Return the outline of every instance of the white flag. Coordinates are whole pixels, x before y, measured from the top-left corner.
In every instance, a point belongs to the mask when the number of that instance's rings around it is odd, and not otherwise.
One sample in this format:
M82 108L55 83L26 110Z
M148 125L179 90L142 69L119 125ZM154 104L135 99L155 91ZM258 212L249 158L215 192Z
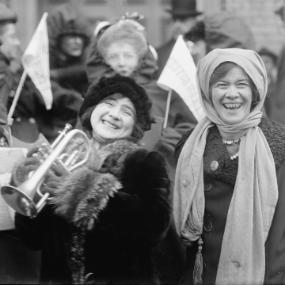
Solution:
M47 25L46 21L48 14L44 13L38 26L31 40L22 57L22 62L25 70L32 80L40 92L42 96L45 103L47 109L51 109L52 103L52 96L50 78L49 55L49 47Z
M196 67L193 59L181 35L177 39L164 68L157 82L158 85L164 89L168 90L172 89L181 96L185 103L198 121L202 119L205 115L200 99L200 90L198 86L197 76L196 71Z

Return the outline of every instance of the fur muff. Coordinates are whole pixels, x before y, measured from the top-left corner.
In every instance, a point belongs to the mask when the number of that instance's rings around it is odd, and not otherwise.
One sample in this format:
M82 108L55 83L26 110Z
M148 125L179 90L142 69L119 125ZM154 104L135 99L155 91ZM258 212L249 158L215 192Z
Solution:
M109 199L120 187L120 182L112 174L93 171L87 168L83 168L72 175L72 177L63 183L59 191L58 191L53 199L53 203L56 208L55 213L63 217L68 221L74 223L77 227L81 227L85 229L91 230L101 210L105 208Z

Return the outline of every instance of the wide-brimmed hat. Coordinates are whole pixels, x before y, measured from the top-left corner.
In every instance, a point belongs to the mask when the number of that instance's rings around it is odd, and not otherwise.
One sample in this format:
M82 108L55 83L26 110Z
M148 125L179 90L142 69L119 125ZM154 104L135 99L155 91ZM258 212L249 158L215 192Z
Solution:
M173 16L171 17L182 17L180 18L189 17L194 17L199 15L203 13L199 11L198 11L196 7L196 0L172 0L171 3L171 8L165 10L168 12Z

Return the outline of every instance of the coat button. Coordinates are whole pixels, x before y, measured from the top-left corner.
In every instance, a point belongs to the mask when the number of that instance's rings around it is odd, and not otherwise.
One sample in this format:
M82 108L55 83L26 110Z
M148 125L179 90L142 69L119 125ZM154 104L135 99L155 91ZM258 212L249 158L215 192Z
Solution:
M187 181L186 179L182 181L183 186L186 187L187 187L189 183L188 180Z
M212 171L216 171L218 169L219 165L218 161L215 160L211 162L210 167Z
M240 268L241 266L240 262L238 261L232 261L232 262L236 268Z
M213 185L209 183L210 184L205 184L204 190L206 191L204 192L208 192L212 190L213 186Z

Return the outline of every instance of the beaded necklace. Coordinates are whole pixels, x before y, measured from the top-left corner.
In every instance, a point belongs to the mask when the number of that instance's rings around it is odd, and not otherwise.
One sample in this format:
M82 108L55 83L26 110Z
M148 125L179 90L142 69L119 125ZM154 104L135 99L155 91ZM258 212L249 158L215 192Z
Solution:
M235 144L239 144L240 142L240 138L232 140L222 139L223 144L227 145L228 146ZM238 152L232 155L230 155L230 159L233 160L237 158L238 158L239 154Z

